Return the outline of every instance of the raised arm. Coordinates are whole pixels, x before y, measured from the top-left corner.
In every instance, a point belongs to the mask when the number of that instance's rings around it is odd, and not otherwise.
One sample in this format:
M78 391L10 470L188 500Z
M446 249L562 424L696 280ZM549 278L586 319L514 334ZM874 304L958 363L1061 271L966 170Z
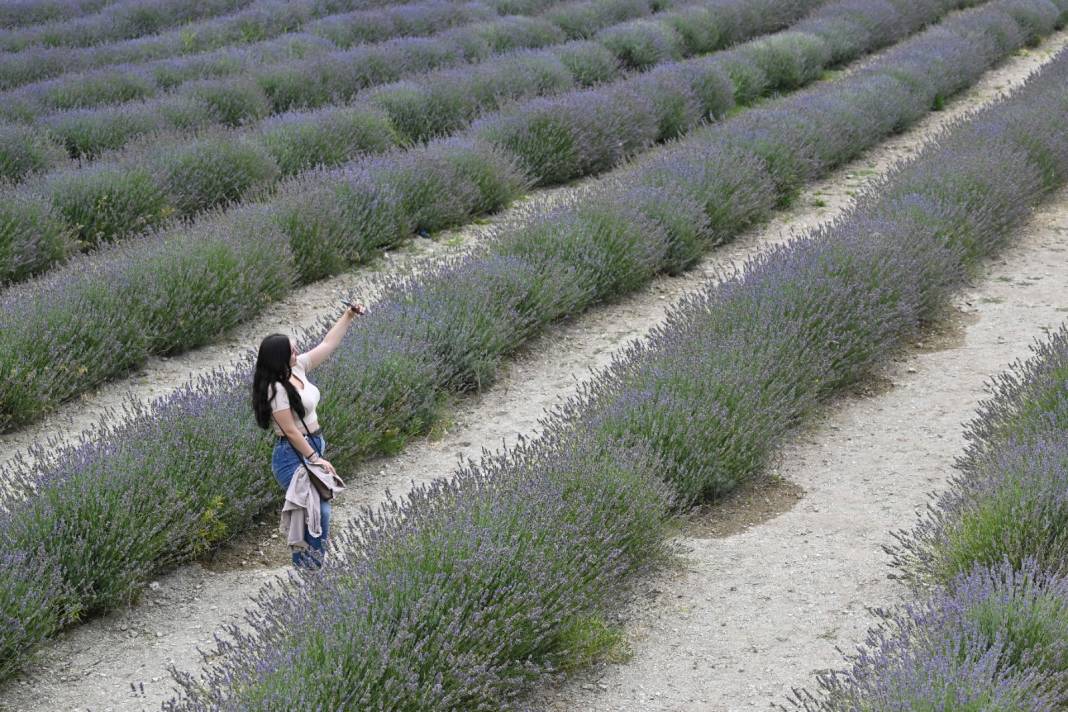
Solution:
M319 344L307 352L307 369L311 370L324 361L337 349L355 316L365 313L365 309L362 304L357 303L350 306L339 318L336 323L332 326Z

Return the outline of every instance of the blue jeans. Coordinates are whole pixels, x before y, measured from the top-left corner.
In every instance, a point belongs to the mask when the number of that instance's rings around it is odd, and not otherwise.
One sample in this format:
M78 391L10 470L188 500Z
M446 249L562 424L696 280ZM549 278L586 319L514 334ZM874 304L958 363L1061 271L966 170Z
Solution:
M320 537L313 537L305 528L304 539L310 549L294 551L292 555L293 564L299 568L319 568L324 554L331 512L331 502L320 501L320 511L322 532ZM272 455L272 469L279 484L286 491L295 472L302 463L300 454L287 439L282 438L276 442ZM319 454L325 453L325 440L321 435L305 438Z

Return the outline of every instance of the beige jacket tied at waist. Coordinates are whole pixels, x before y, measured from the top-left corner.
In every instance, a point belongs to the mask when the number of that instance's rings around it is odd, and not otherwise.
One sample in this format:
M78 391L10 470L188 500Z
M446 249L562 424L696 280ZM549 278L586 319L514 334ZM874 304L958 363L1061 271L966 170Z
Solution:
M289 546L295 548L306 548L307 544L304 538L305 528L312 537L320 537L322 533L319 492L311 483L310 476L316 477L336 494L344 489L344 485L340 478L331 475L320 465L310 464L310 469L303 464L297 467L287 489L281 514L280 529L282 533L286 534Z

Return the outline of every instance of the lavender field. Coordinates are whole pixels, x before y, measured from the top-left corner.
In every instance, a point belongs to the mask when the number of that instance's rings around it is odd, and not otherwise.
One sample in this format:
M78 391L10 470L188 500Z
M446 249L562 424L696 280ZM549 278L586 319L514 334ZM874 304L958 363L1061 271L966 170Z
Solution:
M995 258L1007 261L1038 205L1060 205L1068 175L1068 0L96 0L13 0L0 7L0 445L0 709L345 710L602 709L568 685L608 666L624 672L666 653L632 629L637 591L674 568L693 519L728 518L735 492L761 492L787 446L945 321ZM814 710L1054 710L1068 704L1061 487L1065 463L1060 412L1068 398L1063 330L997 386L965 433L969 445L956 477L916 525L873 547L905 587L840 671L765 678L779 692L763 701ZM310 348L335 317L338 291L370 303L331 359L314 372L331 460L346 480L324 569L296 573L273 536L283 495L270 471L272 441L250 418L253 350L262 336L285 328ZM681 698L659 693L611 709L743 709L742 699L704 697L700 654ZM837 185L891 141L908 146L829 213L814 186ZM521 365L573 351L572 372L545 375L544 401L523 404L516 381ZM606 315L624 307L646 325L583 356L561 333L597 340ZM298 324L283 323L291 303L331 305ZM186 608L158 631L162 595ZM396 270L390 256L422 249L430 254ZM153 375L171 362L198 364L181 377ZM527 407L537 419L520 425L509 410ZM714 620L718 601L708 596L698 609ZM410 454L439 449L415 471ZM743 631L716 630L740 648ZM770 220L782 237L760 237Z

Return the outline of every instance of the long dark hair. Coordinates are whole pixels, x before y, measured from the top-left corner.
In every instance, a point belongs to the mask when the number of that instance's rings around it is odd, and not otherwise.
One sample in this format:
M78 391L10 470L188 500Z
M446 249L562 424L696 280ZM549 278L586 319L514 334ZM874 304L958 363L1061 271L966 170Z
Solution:
M303 418L305 414L303 404L300 396L290 381L291 371L290 361L292 354L291 344L288 336L276 333L265 337L259 347L252 384L252 406L256 421L259 427L266 429L270 426L272 415L270 401L273 397L279 384L286 390L291 408L298 418Z

